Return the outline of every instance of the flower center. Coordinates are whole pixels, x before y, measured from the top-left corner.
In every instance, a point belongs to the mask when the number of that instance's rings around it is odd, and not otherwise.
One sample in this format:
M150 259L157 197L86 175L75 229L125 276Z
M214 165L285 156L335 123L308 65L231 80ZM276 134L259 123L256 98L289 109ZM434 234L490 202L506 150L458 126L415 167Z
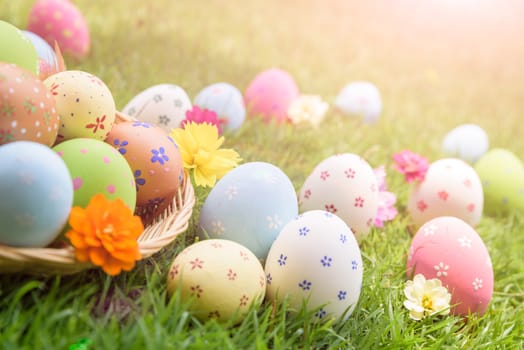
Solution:
M422 306L427 310L429 309L430 311L433 307L433 302L431 298L426 295L424 295L422 299Z
M112 224L108 224L108 225L104 227L102 231L104 234L108 234L110 235L114 233L114 226Z

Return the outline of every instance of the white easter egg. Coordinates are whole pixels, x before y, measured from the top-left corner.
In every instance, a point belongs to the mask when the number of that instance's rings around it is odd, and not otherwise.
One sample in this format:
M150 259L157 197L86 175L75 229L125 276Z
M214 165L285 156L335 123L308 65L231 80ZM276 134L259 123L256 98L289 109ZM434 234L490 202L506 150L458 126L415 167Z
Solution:
M223 120L224 129L231 131L239 128L245 120L246 112L242 94L236 87L227 83L215 83L205 88L195 97L194 104L202 108L206 108L215 112L219 120Z
M267 285L267 297L271 300L282 301L287 298L290 308L298 311L306 301L308 310L318 309L314 316L320 319L334 318L346 320L354 310L359 299L362 284L363 266L359 246L350 228L337 216L325 211L313 210L304 213L288 223L282 230L270 250L265 266Z
M159 84L146 89L131 99L123 109L122 112L141 121L152 123L158 125L166 131L170 132L172 128L176 128L180 127L180 123L186 118L186 111L191 110L192 106L191 102L186 92L181 87L171 84Z
M364 159L354 154L347 153L332 156L319 163L305 181L299 193L299 203L301 212L315 209L328 211L340 217L352 230L358 238L364 237L369 231L374 221L377 212L379 201L377 180L372 168Z
M375 122L379 117L382 110L382 102L380 93L377 87L372 83L364 81L357 81L348 84L343 88L337 96L334 103L336 107L346 114L351 115L358 115L363 117L364 122L369 123Z
M213 319L220 321L234 320L239 323L246 315L253 303L258 307L264 298L266 286L264 272L262 265L252 252L238 243L226 240L212 239L198 242L186 248L174 259L167 277L168 281L167 289L170 296L179 290L182 302L191 302L189 308L196 317L202 321Z
M429 167L424 179L414 187L410 195L408 205L408 210L414 224L419 226L431 219L442 216L453 216L462 219L472 226L476 226L480 221L483 209L484 198L482 185L478 175L472 167L460 159L450 158L445 158L432 163Z
M231 171L219 180L206 199L200 214L199 225L200 236L206 237L226 239L238 242L248 248L260 259L265 259L273 242L283 226L298 214L298 207L295 190L289 178L277 167L271 164L263 162L253 162L243 164Z
M447 133L442 142L442 151L448 156L453 157L457 157L467 162L472 163L476 162L480 157L486 153L489 147L489 142L487 133L479 126L474 124L465 124L458 126Z

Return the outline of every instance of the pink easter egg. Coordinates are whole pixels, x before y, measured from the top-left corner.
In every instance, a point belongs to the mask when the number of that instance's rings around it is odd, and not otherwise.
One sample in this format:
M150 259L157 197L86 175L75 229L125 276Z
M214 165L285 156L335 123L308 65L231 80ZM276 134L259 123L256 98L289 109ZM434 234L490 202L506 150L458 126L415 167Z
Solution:
M28 30L40 36L48 42L53 48L55 40L62 51L76 58L80 59L84 57L88 54L90 47L90 37L88 27L84 18L76 6L67 0L37 0L30 12L29 17Z
M424 224L418 231L413 239L408 255L407 268L408 279L417 274L423 274L426 279L438 278L452 295L450 304L452 314L466 316L470 313L484 314L492 297L494 281L493 269L488 251L481 238L475 230L463 220L448 216L433 219Z
M453 216L462 219L472 226L476 226L480 221L483 209L483 190L481 182L478 175L470 165L459 159L448 158L436 161L431 164L427 172L423 181L418 184L411 192L408 204L408 210L415 225L419 226L431 219L442 216Z
M247 89L244 96L246 105L251 115L261 115L267 123L273 117L279 122L288 121L287 113L290 103L299 96L299 90L294 80L289 73L279 69L273 68L260 73L252 80Z

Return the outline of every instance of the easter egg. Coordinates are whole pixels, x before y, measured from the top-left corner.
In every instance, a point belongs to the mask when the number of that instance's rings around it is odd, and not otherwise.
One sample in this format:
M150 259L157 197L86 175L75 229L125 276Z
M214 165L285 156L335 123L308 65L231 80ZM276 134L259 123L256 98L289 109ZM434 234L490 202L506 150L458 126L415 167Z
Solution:
M446 158L432 163L429 167L424 179L413 188L410 194L408 202L408 211L414 224L419 226L431 219L441 216L453 216L462 219L472 226L476 226L480 221L483 209L484 198L482 185L478 176L474 169L469 165L460 159Z
M29 16L28 30L38 35L47 41L51 46L56 41L62 51L78 59L84 58L89 53L90 47L90 37L87 24L83 16L76 6L71 1L57 0L37 0L34 4L30 11Z
M199 320L204 321L211 319L215 319L220 322L232 320L238 324L245 316L253 303L257 308L264 298L266 286L263 267L251 251L236 242L219 239L211 239L196 243L184 249L174 260L168 273L167 292L171 296L178 291L182 302L191 301L189 309Z
M115 120L115 115L116 109L113 97L107 86L97 77L89 73L81 71L64 71L53 75L46 79L44 83L51 91L55 99L58 112L60 116L61 125L57 137L58 142L75 138L91 138L100 140L104 140L110 131Z
M250 250L260 259L265 259L271 245L283 226L298 214L298 208L295 191L289 178L277 167L271 164L263 162L252 162L243 164L232 170L219 180L206 199L202 207L198 226L201 237L206 237L226 239L238 242Z
M482 128L474 124L465 124L458 126L447 133L442 142L442 151L448 156L453 157L457 157L469 163L473 163L479 159L484 154L485 154L489 147L489 143L488 136Z
M56 238L67 221L73 200L73 188L72 181L65 163L48 147L37 143L26 141L19 141L0 146L0 157L1 161L0 172L0 216L0 244L24 247L45 247Z
M27 31L22 31L22 34L29 39L35 48L38 56L39 64L39 79L44 80L49 76L58 72L58 60L55 52L46 41L39 36L31 32Z
M223 121L224 129L230 131L238 129L244 122L246 112L242 95L237 88L227 83L215 83L205 88L195 97L194 104L202 108L205 108L214 111L217 115L218 119Z
M59 127L60 119L56 109L55 101L47 87L35 76L31 73L13 64L0 63L0 145L15 141L34 141L48 146L52 146L56 140Z
M282 301L287 298L291 309L299 310L305 301L308 310L313 310L319 308L315 315L318 319L336 318L346 320L354 310L359 298L362 284L363 268L360 250L354 234L344 221L335 215L321 210L313 210L302 214L284 226L279 235L271 247L265 266L267 285L267 295L270 300Z
M156 124L168 132L173 128L177 128L181 126L181 122L186 118L186 112L192 109L192 104L186 92L181 87L171 84L159 84L151 87L141 92L131 99L122 110L124 113L141 121Z
M494 280L493 269L488 251L481 238L473 228L461 219L454 217L439 217L426 222L418 231L414 237L410 247L407 264L408 279L417 274L422 274L427 279L438 278L451 294L451 314L466 316L470 313L484 314L492 296Z
M9 63L14 63L19 67L30 72L36 76L39 74L39 65L37 52L29 39L23 35L19 29L7 22L0 20L0 62Z
M301 212L312 210L325 210L339 216L351 229L359 239L367 235L375 219L379 204L378 187L377 179L370 165L362 158L354 154L347 153L332 156L319 163L305 181L299 193L299 203Z
M170 204L183 180L183 171L181 155L175 143L163 129L152 124L137 122L126 122L115 124L107 138L106 142L116 148L121 155L125 158L130 166L135 178L137 194L137 205L136 212L143 218L149 217L153 218L162 213Z
M278 122L288 121L287 111L291 102L299 96L299 90L292 76L288 73L280 69L273 68L264 71L260 73L251 81L246 90L244 96L245 103L250 114L254 116L259 115L263 117L266 122L270 121L273 118Z
M368 123L372 123L377 121L382 110L382 103L380 93L377 87L372 83L364 81L357 81L348 84L340 91L336 98L334 103L336 107L344 113L350 115L357 115L362 117L364 122Z
M53 148L64 161L72 178L74 191L74 206L86 207L92 197L100 192L111 201L119 197L133 212L136 204L136 193L134 177L129 165L123 156L115 149L102 141L85 138L78 138L61 143Z
M517 156L508 150L502 149L492 149L481 158L477 162L474 166L482 182L484 190L486 211L493 214L501 213L505 213L513 209L524 212L524 164Z

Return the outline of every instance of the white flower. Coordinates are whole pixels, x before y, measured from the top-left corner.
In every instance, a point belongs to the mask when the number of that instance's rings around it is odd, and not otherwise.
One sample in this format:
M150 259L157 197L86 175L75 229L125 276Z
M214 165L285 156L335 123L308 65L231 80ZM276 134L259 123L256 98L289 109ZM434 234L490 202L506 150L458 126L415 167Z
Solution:
M235 186L229 186L227 190L224 192L228 199L228 200L232 200L238 193L237 191L237 187Z
M479 278L475 278L475 279L472 283L474 290L477 291L482 288L483 285L481 284L483 283L482 279Z
M438 278L426 280L422 274L417 274L412 282L411 280L407 281L404 290L404 295L408 299L404 301L404 305L410 312L410 319L419 320L427 316L438 314L444 315L450 313L449 306L451 295L445 287L443 287L441 282Z
M273 217L269 216L266 217L266 218L268 222L268 228L271 229L278 229L282 224L281 220L279 219L278 215L275 214Z
M435 234L435 233L438 228L436 225L432 224L423 228L424 236L431 236Z
M468 237L464 236L460 238L458 238L458 241L461 247L464 247L471 248L471 245L472 241Z
M440 264L434 266L434 269L436 272L437 277L444 276L445 278L448 274L447 270L449 270L449 265L444 265L443 262L438 263Z
M221 221L213 221L211 222L212 228L212 233L215 235L220 235L224 233L225 229Z
M292 101L288 109L288 116L295 125L302 122L310 122L314 127L318 126L323 119L329 107L329 105L325 102L322 99L319 95L301 95Z

